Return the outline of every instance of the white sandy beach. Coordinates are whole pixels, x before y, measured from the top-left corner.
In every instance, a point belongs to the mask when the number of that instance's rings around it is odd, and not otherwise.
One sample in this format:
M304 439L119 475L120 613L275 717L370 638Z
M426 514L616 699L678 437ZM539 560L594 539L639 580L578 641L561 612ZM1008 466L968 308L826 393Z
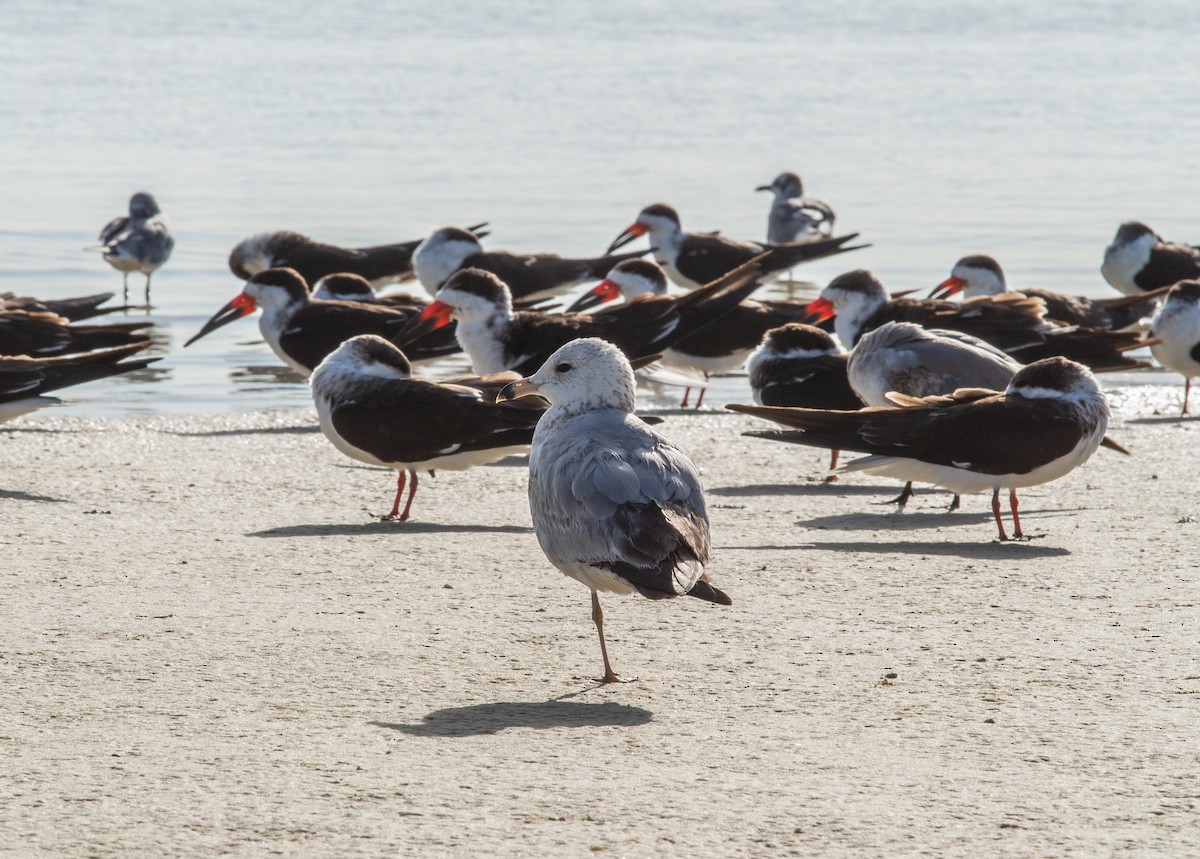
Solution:
M997 544L987 497L967 496L961 513L943 513L949 494L922 491L902 516L879 504L899 487L861 475L821 484L824 452L738 436L758 422L725 412L669 413L663 429L702 465L711 510L714 577L735 605L607 597L606 624L615 668L642 678L632 685L597 686L600 659L585 589L549 567L530 529L523 459L422 481L409 524L371 521L390 506L394 474L357 465L332 450L307 413L90 421L44 412L0 428L3 604L0 638L0 853L15 855L587 856L732 855L1186 856L1200 854L1200 605L1196 553L1200 514L1200 422L1176 420L1181 388L1117 391L1112 433L1135 452L1130 459L1105 450L1063 481L1022 493L1025 530L1045 536L1026 544Z

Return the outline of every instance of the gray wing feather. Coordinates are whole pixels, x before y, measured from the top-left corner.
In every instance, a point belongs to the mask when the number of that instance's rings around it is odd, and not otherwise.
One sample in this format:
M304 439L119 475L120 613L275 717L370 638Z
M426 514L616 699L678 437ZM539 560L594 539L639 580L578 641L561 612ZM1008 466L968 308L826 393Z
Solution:
M531 465L530 499L536 534L549 559L562 570L580 563L653 570L667 564L688 569L687 582L679 582L684 593L701 574L709 552L708 522L699 477L693 463L678 447L631 415L615 412L589 412L552 428L539 426Z

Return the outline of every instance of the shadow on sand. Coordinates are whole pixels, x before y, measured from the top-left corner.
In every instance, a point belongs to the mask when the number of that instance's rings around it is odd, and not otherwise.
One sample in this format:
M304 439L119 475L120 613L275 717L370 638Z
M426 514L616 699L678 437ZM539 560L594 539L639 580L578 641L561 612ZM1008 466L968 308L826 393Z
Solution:
M68 499L40 495L36 495L16 490L4 490L0 489L0 499L6 499L10 500L52 503L66 503Z
M728 546L722 548L750 551L789 551L812 550L839 551L885 554L903 554L927 556L947 556L980 559L1010 560L1024 558L1064 557L1071 554L1069 549L1026 541L1001 543L994 539L989 542L968 543L904 542L899 541L883 542L846 541L842 542L814 542L790 545Z
M413 521L402 522L394 521L374 520L358 523L297 524L248 533L246 536L274 538L287 537L353 536L372 533L399 533L422 534L445 533L532 533L532 527L515 525L450 524Z
M706 490L707 495L733 497L772 496L813 496L828 497L870 495L894 497L899 494L899 487L894 485L849 485L836 482L813 481L793 484L757 484L713 487Z
M167 434L183 437L217 437L251 435L275 435L320 433L320 428L315 424L311 426L299 426L254 428L200 431L172 431Z
M369 724L415 736L446 737L495 734L507 728L562 728L631 727L650 723L653 713L642 708L610 702L587 703L572 701L552 700L543 702L500 702L436 710L427 715L417 725L374 721Z

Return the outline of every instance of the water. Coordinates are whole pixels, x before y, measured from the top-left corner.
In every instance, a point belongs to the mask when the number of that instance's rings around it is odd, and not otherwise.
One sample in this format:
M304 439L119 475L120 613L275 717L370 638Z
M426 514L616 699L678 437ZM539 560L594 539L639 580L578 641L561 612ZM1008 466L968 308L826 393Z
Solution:
M1200 196L1200 113L1189 108L1197 77L1187 46L1200 37L1200 20L1189 1L1146 6L1076 2L907 3L900 9L865 3L642 3L632 7L523 2L438 4L292 3L269 9L219 0L186 10L141 0L103 4L8 2L0 39L0 190L7 205L0 223L0 289L53 298L119 288L120 276L82 249L138 188L155 192L177 235L176 253L155 278L154 316L162 361L149 371L71 390L69 413L107 416L311 407L305 386L289 379L247 319L180 350L181 343L241 287L224 264L231 246L249 234L286 227L335 243L367 244L421 237L432 225L491 220L491 247L595 255L650 201L671 202L689 227L754 239L764 234L768 195L751 191L785 168L802 173L808 193L829 200L840 214L839 230L860 231L874 248L804 267L800 274L821 284L847 267L870 266L891 289L930 288L966 253L989 252L1003 263L1011 283L1100 296L1114 294L1097 273L1102 252L1120 220L1141 218L1171 239L1200 241L1194 201ZM733 379L721 391L744 399L744 380Z

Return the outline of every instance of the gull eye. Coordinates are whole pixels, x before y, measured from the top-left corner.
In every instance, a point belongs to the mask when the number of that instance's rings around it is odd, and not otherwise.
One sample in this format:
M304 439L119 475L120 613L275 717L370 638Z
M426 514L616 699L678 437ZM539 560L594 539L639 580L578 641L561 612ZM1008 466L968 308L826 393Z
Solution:
M564 362L557 365L555 369L559 373L565 374L572 369L572 365L568 363Z

